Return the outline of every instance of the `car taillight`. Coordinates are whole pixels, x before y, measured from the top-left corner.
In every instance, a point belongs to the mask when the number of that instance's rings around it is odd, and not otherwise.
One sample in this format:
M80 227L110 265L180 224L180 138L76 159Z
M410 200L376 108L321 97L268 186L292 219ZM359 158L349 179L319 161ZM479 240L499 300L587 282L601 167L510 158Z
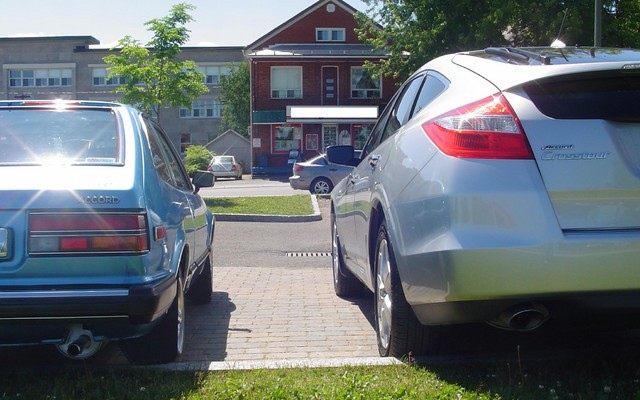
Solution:
M294 166L294 172L298 173L299 172L303 171L304 170L304 166L296 164Z
M149 240L145 214L141 213L30 213L29 218L29 255L83 254L120 254L143 253L149 251Z
M232 165L231 169L232 171L236 171L237 170L237 166L236 165Z
M442 152L453 157L466 158L509 159L534 159L524 132L519 121L511 107L503 95L495 95L459 108L427 122L422 125L423 130Z

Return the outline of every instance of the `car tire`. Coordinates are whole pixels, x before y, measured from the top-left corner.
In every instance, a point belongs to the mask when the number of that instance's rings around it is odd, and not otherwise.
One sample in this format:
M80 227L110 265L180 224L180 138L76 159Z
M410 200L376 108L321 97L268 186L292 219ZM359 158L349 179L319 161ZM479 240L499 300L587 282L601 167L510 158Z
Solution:
M335 215L332 211L331 215L332 227L332 252L333 278L334 288L336 295L342 298L357 297L364 293L364 286L349 269L345 266L338 235L335 217Z
M376 243L374 265L374 318L379 354L384 357L394 357L402 359L417 355L438 353L440 327L423 326L417 319L405 297L397 268L392 244L388 234L386 222L383 221L379 228Z
M202 270L199 276L197 276L186 294L187 298L197 304L205 304L210 302L212 297L213 285L212 279L213 279L211 259L212 255L210 251L207 257L203 264Z
M141 337L122 341L119 345L128 359L132 364L143 365L162 364L174 362L177 358L181 356L183 351L185 334L185 302L183 290L182 278L180 276L177 281L176 296L172 304L166 314L159 323L150 333Z
M313 180L311 184L309 189L312 194L327 194L331 192L333 188L332 182L328 178L320 177Z

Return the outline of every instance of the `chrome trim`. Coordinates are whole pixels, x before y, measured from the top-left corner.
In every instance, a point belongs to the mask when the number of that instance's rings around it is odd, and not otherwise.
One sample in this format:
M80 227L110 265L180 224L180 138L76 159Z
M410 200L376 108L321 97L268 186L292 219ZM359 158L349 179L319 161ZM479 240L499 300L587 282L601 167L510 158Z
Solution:
M5 258L9 256L10 231L6 228L0 228L0 258Z
M49 290L27 291L0 291L0 299L36 299L41 298L45 299L50 298L70 298L93 297L126 297L130 293L125 289L111 289L107 290Z

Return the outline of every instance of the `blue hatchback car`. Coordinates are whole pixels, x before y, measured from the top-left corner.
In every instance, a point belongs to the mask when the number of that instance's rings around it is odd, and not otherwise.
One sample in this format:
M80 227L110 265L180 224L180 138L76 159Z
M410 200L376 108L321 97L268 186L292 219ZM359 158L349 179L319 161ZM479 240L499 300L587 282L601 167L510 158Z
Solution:
M213 175L207 172L197 173L192 182L170 140L156 123L129 106L113 103L78 101L0 101L0 345L52 344L70 359L82 359L94 356L108 341L117 340L131 363L148 364L172 362L181 355L185 336L185 297L196 303L208 303L212 293L212 243L214 232L214 217L198 194L199 187L213 186Z

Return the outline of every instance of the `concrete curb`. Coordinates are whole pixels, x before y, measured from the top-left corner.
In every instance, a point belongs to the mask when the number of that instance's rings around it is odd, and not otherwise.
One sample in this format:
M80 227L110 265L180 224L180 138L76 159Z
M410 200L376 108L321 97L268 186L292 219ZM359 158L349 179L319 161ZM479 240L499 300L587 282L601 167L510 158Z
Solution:
M352 366L374 366L397 365L403 364L403 362L395 358L387 357L355 357L351 358L330 358L278 360L252 361L225 361L196 363L176 363L160 365L156 368L179 371L208 371L241 370L277 369L298 368L316 368Z
M315 195L310 195L313 208L313 213L309 215L266 215L244 214L215 214L216 221L254 222L308 222L321 220L322 218L317 199Z

